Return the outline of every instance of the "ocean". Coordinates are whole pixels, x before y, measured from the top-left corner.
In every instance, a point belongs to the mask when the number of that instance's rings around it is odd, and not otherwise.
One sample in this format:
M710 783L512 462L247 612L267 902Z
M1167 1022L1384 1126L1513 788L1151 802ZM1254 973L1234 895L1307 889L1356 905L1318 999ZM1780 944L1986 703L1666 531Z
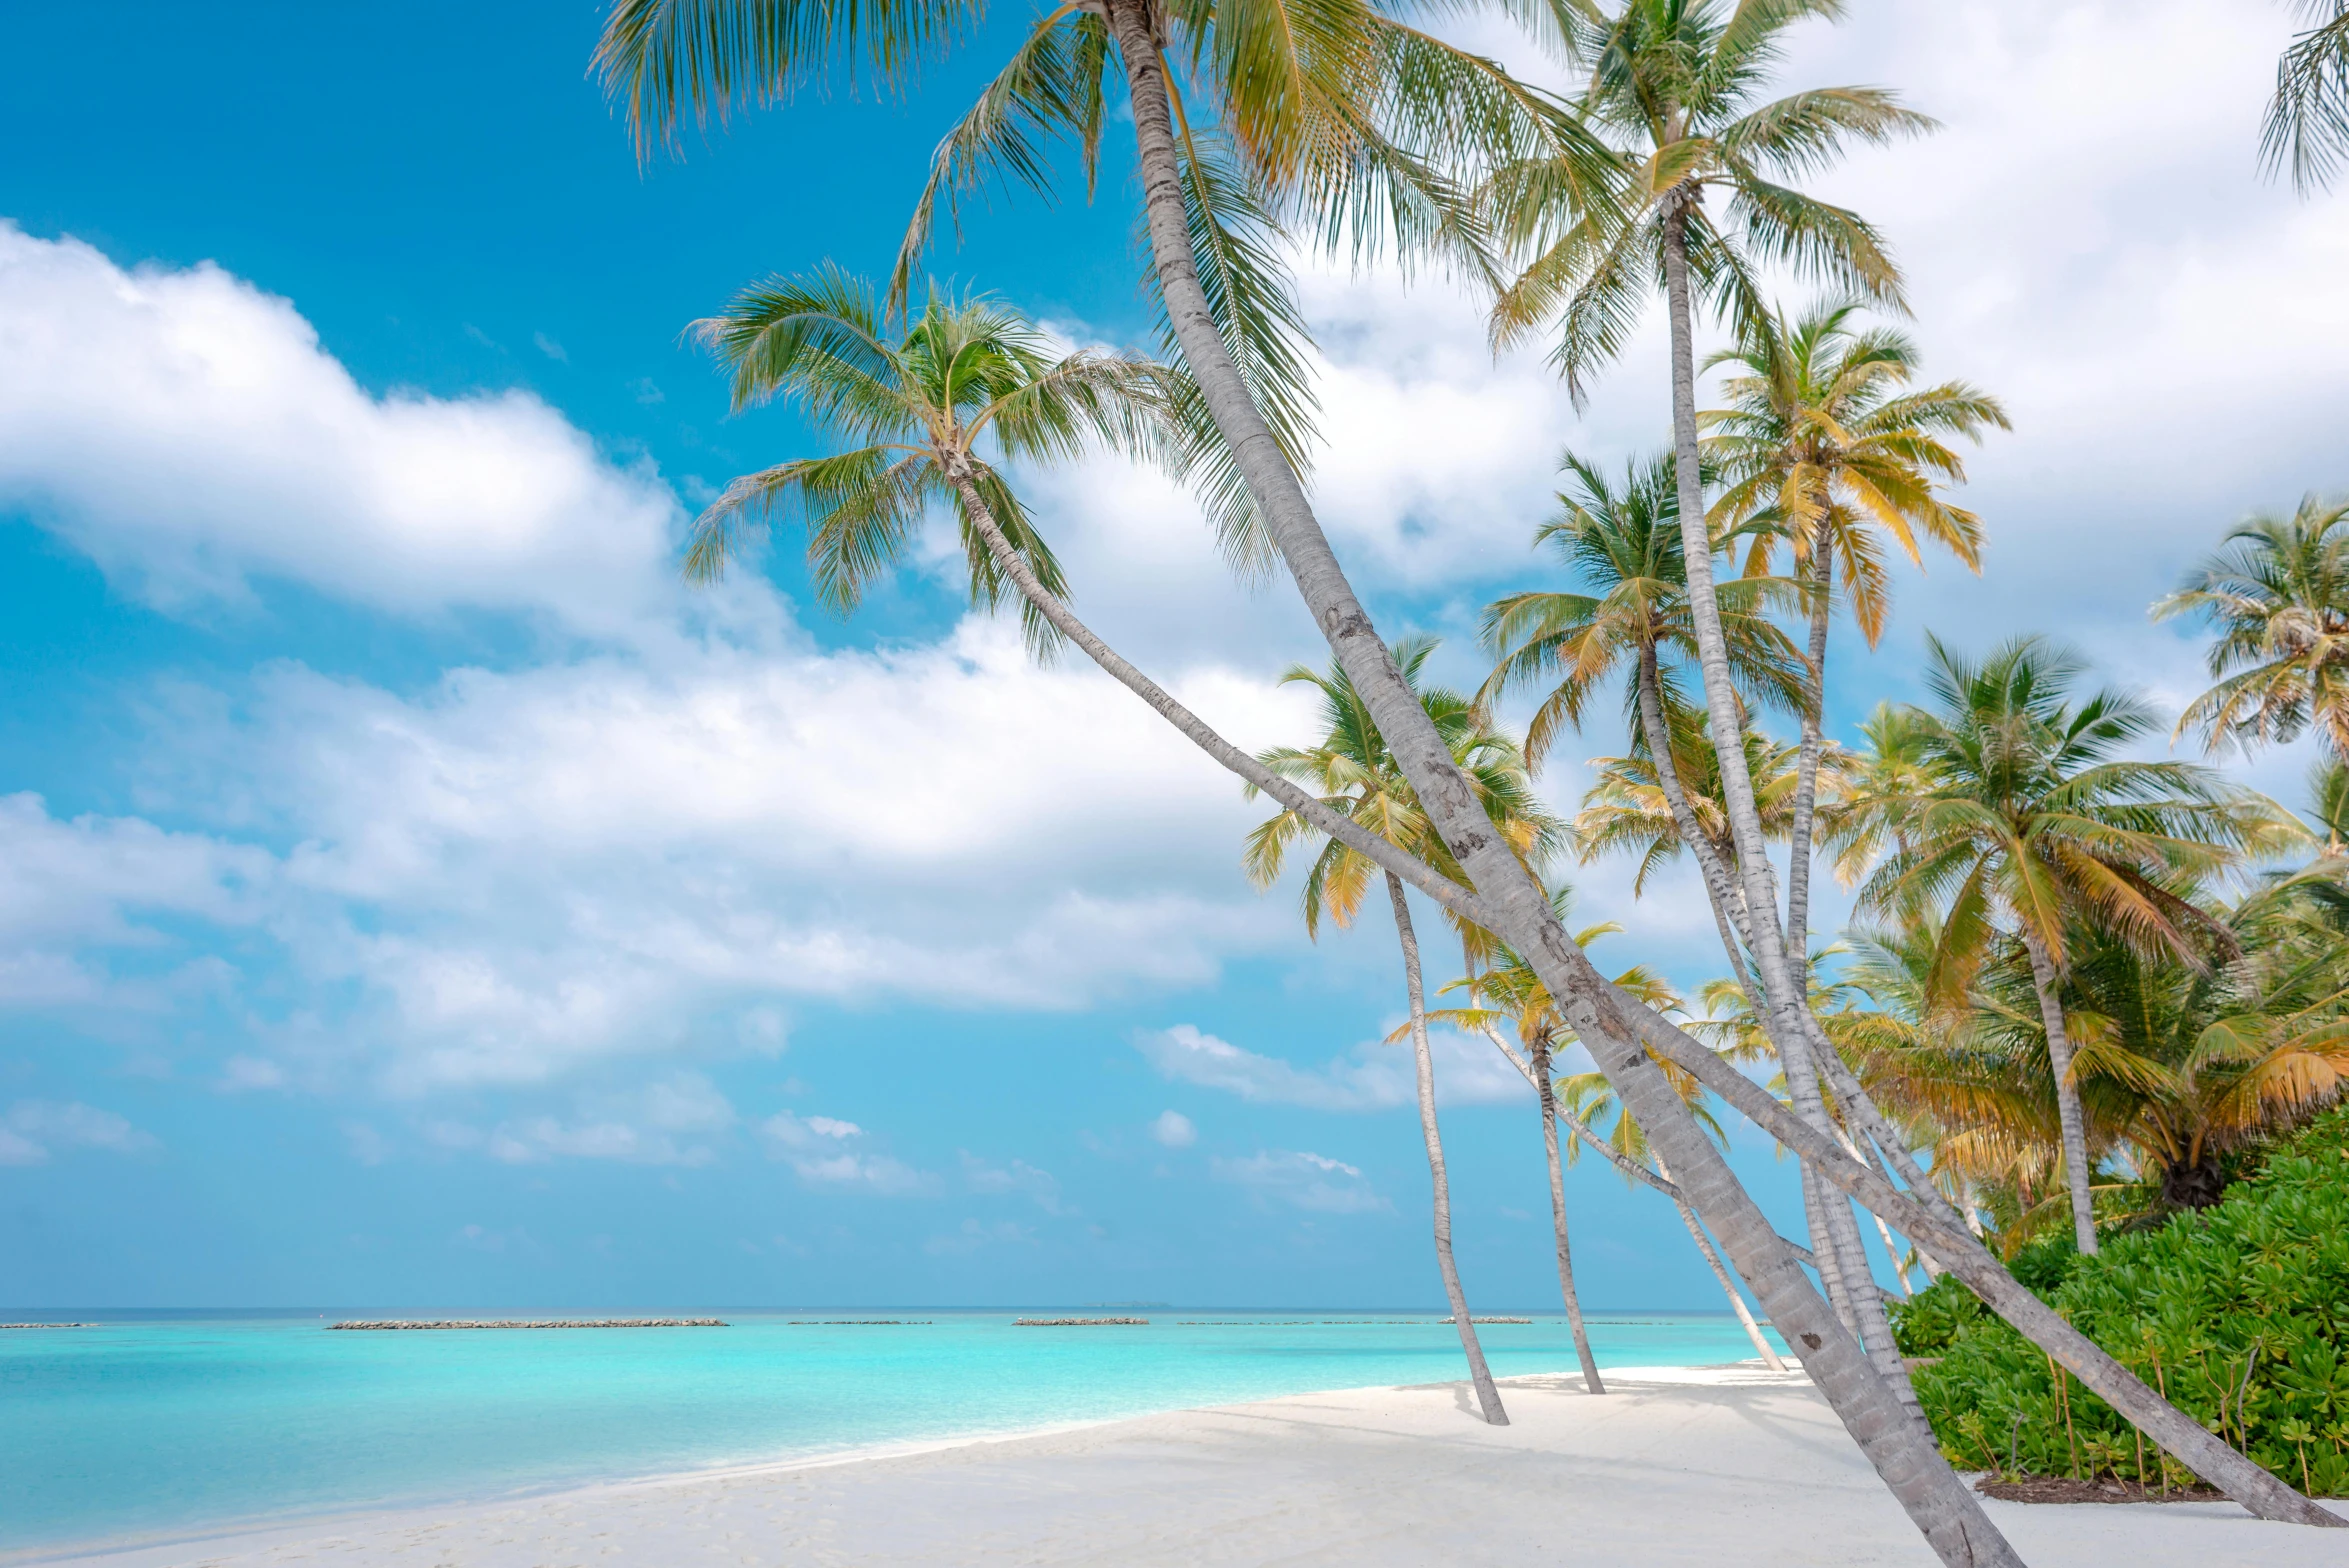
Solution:
M1012 1313L899 1309L798 1311L84 1314L96 1327L0 1331L0 1560L47 1555L68 1544L197 1534L237 1524L359 1509L453 1502L613 1479L1099 1419L1332 1388L1434 1382L1465 1377L1465 1362L1448 1320L1423 1313L1199 1312L1147 1308L1148 1327L1015 1328ZM1731 1316L1609 1313L1589 1319L1600 1365L1704 1365L1746 1359L1752 1348ZM327 1333L330 1320L379 1317L717 1316L728 1328ZM1577 1364L1562 1316L1479 1328L1497 1375L1569 1371Z

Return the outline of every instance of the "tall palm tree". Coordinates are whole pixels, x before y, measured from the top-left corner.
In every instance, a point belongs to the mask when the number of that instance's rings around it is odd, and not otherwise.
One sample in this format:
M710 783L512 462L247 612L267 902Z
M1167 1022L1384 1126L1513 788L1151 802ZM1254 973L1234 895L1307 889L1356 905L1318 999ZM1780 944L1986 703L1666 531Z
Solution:
M1284 673L1283 682L1310 684L1322 695L1322 738L1310 747L1274 747L1258 757L1270 770L1307 788L1328 808L1454 876L1458 866L1342 666L1320 673L1299 665ZM1395 647L1394 658L1465 776L1472 780L1489 823L1523 862L1537 862L1554 852L1564 828L1536 799L1520 747L1497 729L1472 698L1421 680L1436 643L1416 638ZM1434 1242L1440 1273L1486 1421L1506 1425L1508 1419L1485 1362L1455 1265L1452 1245L1448 1179L1436 1111L1422 969L1416 932L1402 881L1389 871L1384 879L1403 959L1421 1127L1431 1174ZM1251 831L1243 860L1249 875L1261 888L1277 881L1297 845L1321 841L1303 882L1302 909L1308 934L1317 935L1324 916L1345 927L1358 916L1379 866L1358 851L1327 836L1295 810L1285 810Z
M1755 263L1785 263L1855 297L1899 309L1900 276L1876 231L1857 215L1781 183L1823 167L1852 139L1880 143L1927 129L1931 123L1877 88L1810 89L1763 102L1762 91L1794 25L1840 12L1839 0L1618 0L1611 8L1592 2L1556 8L1562 45L1589 74L1576 107L1617 152L1623 178L1606 187L1569 179L1543 162L1504 168L1491 184L1499 232L1535 253L1531 264L1498 298L1492 320L1497 346L1556 323L1555 360L1578 395L1585 375L1624 349L1649 291L1662 279L1669 327L1675 476L1698 664L1737 855L1735 903L1721 914L1754 956L1798 1114L1822 1135L1832 1131L1812 1051L1825 1040L1804 1010L1743 756L1739 706L1710 552L1695 401L1695 314L1699 303L1738 324L1765 315ZM1901 1362L1872 1296L1839 1303L1857 1324L1879 1374L1905 1391ZM1813 1204L1830 1228L1817 1247L1857 1271L1864 1263L1856 1223L1842 1199ZM1706 205L1722 196L1720 221Z
M1826 653L1839 576L1842 599L1872 649L1882 634L1889 596L1883 539L1886 535L1914 565L1921 565L1920 538L1939 545L1978 573L1982 532L1975 514L1947 503L1939 491L1964 479L1963 461L1944 438L1980 439L1984 427L2011 428L1999 401L1963 382L1907 391L1919 358L1912 340L1895 330L1856 327L1857 301L1817 304L1796 319L1774 310L1741 321L1737 345L1710 356L1706 368L1734 367L1722 389L1728 406L1699 415L1706 455L1719 467L1725 489L1715 505L1716 522L1753 533L1747 574L1767 572L1782 538L1808 591L1807 684L1791 830L1785 942L1791 956L1806 951L1818 769L1825 711Z
M1681 1169L1680 1185L1716 1232L1849 1429L1935 1550L1949 1562L2014 1562L2013 1555L1917 1423L1903 1421L1890 1393L1846 1344L1775 1231L1634 1038L1682 1048L1668 1019L1622 1002L1566 935L1537 882L1497 835L1342 571L1268 408L1281 415L1277 375L1252 383L1245 365L1276 368L1280 296L1243 178L1267 174L1265 213L1282 199L1326 217L1370 216L1438 243L1469 231L1417 152L1420 144L1499 157L1540 109L1488 64L1429 48L1412 28L1366 28L1350 0L1315 0L1301 12L1275 0L1232 18L1196 9L1174 23L1149 0L1103 0L1104 32L1069 42L1078 62L1115 55L1127 84L1155 285L1193 390L1178 437L1212 424L1237 478L1207 492L1228 537L1242 546L1266 535L1474 887L1472 892L1299 795L1297 808L1438 900L1524 950L1588 1038L1607 1041L1601 1061ZM901 84L920 55L975 19L970 5L929 12L883 2L848 15L809 11L796 0L617 0L598 55L607 81L625 100L642 149L672 138L684 115L787 92L830 56L868 48L882 75ZM2095 1388L2159 1429L2160 1440L2265 1515L2318 1520L2323 1512L2213 1442L2117 1364L2038 1307L1976 1249L1960 1262L2037 1339L2059 1344ZM1023 52L953 139L976 151L939 160L967 182L1037 162L1032 132L1070 121L1028 90L1055 81L1051 47ZM997 562L1050 622L1226 768L1285 800L1295 786L1273 778L1085 631L1008 551ZM1181 32L1232 91L1220 120L1244 141L1239 180L1220 178L1212 127L1176 110L1162 37ZM1907 1201L1804 1133L1796 1136L1841 1187L1899 1207ZM1543 174L1554 194L1573 185L1572 156L1550 156ZM1585 164L1592 191L1624 178L1620 158ZM1081 89L1066 96L1080 130L1104 119ZM1548 135L1550 151L1571 153L1583 130L1568 120ZM1341 68L1368 58L1395 64L1391 76ZM1336 94L1305 90L1307 76L1345 84ZM1363 225L1338 221L1330 231L1364 235Z
M2015 939L2027 956L2054 1080L2076 1241L2084 1254L2096 1252L2090 1144L2058 989L2076 934L2084 926L2100 926L2193 966L2203 962L2187 931L2218 928L2173 888L2179 879L2211 876L2272 835L2273 812L2193 764L2134 761L2121 754L2154 726L2153 712L2134 696L2108 689L2074 700L2083 662L2041 638L2006 642L1978 665L1931 638L1927 683L1934 705L1920 714L1916 742L1926 773L1921 788L1852 797L1838 805L1830 833L1850 859L1880 844L1889 849L1861 889L1861 908L1900 919L1930 914L1939 922L1932 985L1935 1006L1955 1007L2000 933Z
M2262 156L2270 171L2289 168L2295 187L2303 194L2328 187L2342 157L2349 154L2349 0L2298 0L2298 9L2313 25L2294 40L2279 62L2276 90L2263 127Z
M2212 749L2231 741L2246 748L2269 742L2285 743L2310 730L2334 757L2349 757L2349 500L2333 502L2305 496L2291 517L2255 516L2231 530L2221 548L2191 571L2177 591L2153 605L2155 619L2195 616L2219 634L2207 661L2216 685L2190 703L2179 720L2178 733L2197 729Z
M1637 756L1645 751L1656 791L1683 840L1700 844L1696 857L1734 962L1738 943L1729 930L1730 914L1741 906L1726 836L1701 823L1702 776L1716 772L1704 735L1682 698L1685 667L1695 659L1676 486L1667 456L1628 464L1620 483L1569 453L1570 487L1559 495L1561 513L1536 531L1535 546L1550 545L1574 576L1576 589L1531 591L1503 597L1486 608L1482 631L1497 665L1479 695L1490 702L1513 690L1548 685L1528 733L1528 753L1538 764L1565 724L1580 728L1592 694L1628 666L1624 697ZM1795 707L1801 699L1801 669L1792 644L1763 610L1782 606L1785 584L1752 574L1722 587L1721 622L1741 689L1768 706ZM1696 796L1682 786L1684 773L1697 781Z

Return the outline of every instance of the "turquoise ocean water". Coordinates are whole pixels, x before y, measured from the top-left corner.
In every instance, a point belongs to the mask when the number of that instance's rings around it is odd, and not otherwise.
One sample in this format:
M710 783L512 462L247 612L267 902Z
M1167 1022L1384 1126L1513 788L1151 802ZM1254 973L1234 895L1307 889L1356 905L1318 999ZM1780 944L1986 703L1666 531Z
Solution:
M1442 1381L1465 1376L1463 1357L1446 1319L1399 1313L1203 1313L1151 1309L1148 1328L1015 1328L1011 1314L920 1311L658 1313L726 1318L729 1328L329 1333L318 1315L119 1316L91 1328L0 1332L0 1557L44 1556L68 1543L178 1535L289 1515L472 1499L522 1490L1346 1387ZM1601 1366L1713 1364L1752 1354L1730 1316L1600 1314L1590 1324ZM1571 1370L1576 1362L1562 1317L1480 1329L1499 1375ZM910 1319L896 1326L836 1323L845 1317ZM448 1316L565 1316L559 1311Z

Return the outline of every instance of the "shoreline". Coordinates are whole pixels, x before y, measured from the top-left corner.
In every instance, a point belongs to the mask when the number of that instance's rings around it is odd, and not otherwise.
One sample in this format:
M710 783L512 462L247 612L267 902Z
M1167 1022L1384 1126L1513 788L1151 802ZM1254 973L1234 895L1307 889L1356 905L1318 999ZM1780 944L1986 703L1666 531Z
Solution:
M338 1528L415 1522L534 1503L580 1500L922 1457L999 1444L1084 1433L1137 1421L1249 1409L1278 1402L1467 1387L1463 1380L1436 1383L1352 1385L1298 1392L1269 1399L1157 1408L1082 1419L1004 1427L754 1459L403 1502L253 1515L191 1528L0 1549L0 1568L63 1568L84 1563L96 1568L142 1554L215 1543L222 1545L329 1534ZM1729 1382L1739 1372L1772 1380L1758 1357L1743 1361L1698 1365L1601 1368L1603 1377L1662 1384L1710 1385ZM1497 1379L1502 1387L1535 1383L1561 1374L1535 1373Z
M1485 1427L1465 1382L1375 1386L614 1480L519 1497L281 1521L166 1540L86 1542L12 1560L91 1568L299 1568L328 1557L345 1568L535 1568L594 1560L606 1568L972 1568L1264 1568L1264 1564L1344 1561L1352 1568L1419 1568L1436 1561L1504 1568L1573 1559L1657 1568L1817 1568L1825 1541L1838 1568L1915 1568L1931 1554L1805 1375L1737 1364L1610 1369L1608 1396L1590 1396L1572 1372L1502 1378L1512 1425ZM2024 1559L2045 1568L2126 1561L2134 1568L2337 1568L2337 1537L2255 1519L2234 1504L2027 1504L1985 1499L1985 1509Z

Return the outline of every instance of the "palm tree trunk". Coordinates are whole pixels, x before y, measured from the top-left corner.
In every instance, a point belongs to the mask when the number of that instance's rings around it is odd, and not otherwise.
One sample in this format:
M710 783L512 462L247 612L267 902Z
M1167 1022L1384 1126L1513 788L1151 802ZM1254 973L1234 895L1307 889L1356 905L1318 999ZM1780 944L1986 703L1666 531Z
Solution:
M1714 1245L1681 1192L1669 1178L1631 1160L1594 1133L1585 1123L1558 1106L1552 1093L1548 1120L1551 1130L1554 1187L1561 1192L1560 1210L1562 1214L1562 1182L1556 1178L1555 1130L1561 1127L1609 1162L1630 1181L1650 1186L1673 1203L1762 1359L1775 1371L1784 1371L1784 1363L1763 1336ZM1512 1052L1497 1031L1487 1026L1484 1033L1502 1054L1532 1085L1536 1081L1532 1065ZM1562 1277L1569 1299L1573 1299L1570 1274ZM1573 1321L1579 1324L1579 1307L1573 1308ZM1664 1157L1654 1153L1661 1170Z
M1946 1266L1997 1314L2187 1467L2261 1518L2326 1527L2349 1527L2349 1522L2313 1502L2215 1436L2065 1320L1989 1254L1980 1238L1895 1186L1874 1167L1854 1160L1779 1103L1775 1097L1659 1014L1625 1002L1621 1012L1648 1051L1680 1067L1847 1193L1936 1250Z
M2058 978L2046 947L2028 928L2021 935L2029 959L2055 1085L2061 1137L2076 1244L2083 1255L2095 1255L2098 1249L2093 1209L2090 1166L2081 1100L2073 1073L2073 1054L2063 1018L2058 991Z
M1435 1106L1431 1053L1427 1034L1419 950L1403 884L1394 874L1385 874L1403 957L1416 1071L1418 1107L1433 1191L1433 1235L1439 1270L1482 1414L1488 1425L1506 1426L1509 1420L1486 1363L1455 1264L1451 1232L1448 1178Z
M1873 1466L1943 1562L1975 1568L2019 1568L2020 1561L1938 1450L1846 1335L1659 1067L1638 1043L1637 1022L1563 928L1543 891L1501 838L1353 592L1303 492L1214 325L1189 246L1166 80L1144 0L1105 0L1104 11L1126 75L1153 264L1177 343L1301 596L1490 919L1482 922L1526 956L1618 1095L1684 1177L1681 1187L1723 1246Z
M1735 1265L1811 1376L1886 1484L1945 1562L1988 1568L2020 1563L1966 1492L1952 1499L1943 1477L1919 1458L1912 1436L1884 1419L1884 1385L1868 1377L1848 1339L1836 1345L1826 1304L1810 1287L1792 1251L1743 1189L1648 1052L1677 1063L1774 1138L1806 1159L1821 1158L1828 1146L1766 1093L1654 1012L1615 991L1565 933L1545 895L1518 863L1480 845L1463 851L1473 867L1489 871L1498 900L1469 892L1297 789L1218 734L1106 645L1041 584L1012 548L952 454L941 454L997 564L1046 619L1222 766L1281 800L1318 828L1390 870L1398 868L1437 901L1525 946L1535 970L1626 1105L1645 1116L1657 1158L1693 1156L1697 1173L1684 1188L1624 1161L1579 1123L1568 1123L1580 1138L1639 1178L1714 1218ZM1957 1226L1851 1161L1825 1167L1837 1184L1944 1249L1954 1271L2005 1319L2160 1445L2261 1518L2324 1526L2347 1524L2217 1440L2018 1284L1982 1244L1979 1218L1969 1204ZM1406 733L1410 714L1427 717L1404 687L1408 707L1387 720Z
M1573 1277L1549 1051L1546 1042L1536 1041L1529 1048L1541 1116L1555 1236L1557 1264L1562 1300L1588 1392L1599 1396L1606 1393L1587 1335Z
M1825 658L1831 622L1832 560L1832 531L1823 505L1811 548L1812 577L1817 596L1811 607L1807 655L1809 668L1791 823L1786 944L1791 954L1807 956L1810 881L1813 867L1817 778L1823 746Z
M1662 236L1670 336L1675 473L1689 605L1714 749L1748 917L1744 934L1753 952L1768 1007L1762 1018L1780 1059L1798 1115L1823 1132L1829 1123L1804 1019L1809 1007L1803 954L1790 952L1777 918L1778 900L1743 743L1743 716L1731 673L1713 575L1711 535L1704 506L1696 428L1693 310L1685 235L1692 192L1668 196ZM1836 1304L1855 1326L1870 1361L1901 1403L1914 1409L1915 1398L1880 1303L1866 1286L1872 1279L1855 1217L1844 1197L1822 1193L1812 1215L1822 1224L1813 1237L1815 1254L1834 1259L1835 1271L1850 1285Z
M1687 1203L1675 1195L1673 1201L1692 1238L1707 1262L1756 1351L1771 1372L1785 1372L1784 1362L1762 1333L1711 1241ZM1670 1169L1661 1156L1656 1155L1659 1173L1670 1180Z

